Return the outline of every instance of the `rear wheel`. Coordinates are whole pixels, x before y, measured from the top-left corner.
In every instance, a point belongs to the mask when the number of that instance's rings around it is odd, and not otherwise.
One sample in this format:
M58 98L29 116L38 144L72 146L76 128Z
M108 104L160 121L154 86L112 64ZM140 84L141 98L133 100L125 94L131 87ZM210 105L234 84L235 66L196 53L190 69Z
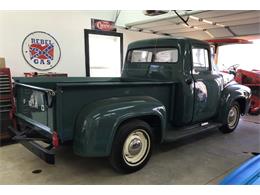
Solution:
M225 123L221 128L220 126L220 131L224 133L230 133L234 131L238 124L240 116L240 107L238 103L237 102L233 102L235 103L232 103L230 107L229 108L229 109L225 118Z
M151 155L153 142L153 134L150 126L146 122L139 120L133 120L126 123L119 127L117 135L115 137L110 158L110 162L113 168L118 171L124 173L129 173L137 171L144 167L149 160Z

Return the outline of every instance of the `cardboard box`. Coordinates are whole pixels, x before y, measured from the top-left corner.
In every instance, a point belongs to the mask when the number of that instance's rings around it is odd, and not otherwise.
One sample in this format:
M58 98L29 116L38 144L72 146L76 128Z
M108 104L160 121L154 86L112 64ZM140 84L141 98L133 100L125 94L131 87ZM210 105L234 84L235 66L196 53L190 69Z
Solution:
M0 57L0 68L5 68L6 67L5 62L5 58Z

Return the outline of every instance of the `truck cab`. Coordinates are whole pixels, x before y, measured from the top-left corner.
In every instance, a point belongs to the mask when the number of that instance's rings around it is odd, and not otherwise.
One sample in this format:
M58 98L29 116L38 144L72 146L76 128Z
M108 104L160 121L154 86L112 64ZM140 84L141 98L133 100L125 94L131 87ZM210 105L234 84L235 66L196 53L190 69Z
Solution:
M165 81L174 81L177 85L177 93L174 98L175 104L174 112L179 114L173 114L171 119L175 125L179 125L179 126L202 121L207 120L213 117L217 114L217 109L220 103L220 99L221 93L224 87L224 84L222 75L212 69L212 65L209 44L205 42L197 40L185 38L178 38L174 39L170 38L166 38L158 40L156 39L136 42L129 45L126 59L122 74L122 78L136 80L134 79L156 81L156 80Z

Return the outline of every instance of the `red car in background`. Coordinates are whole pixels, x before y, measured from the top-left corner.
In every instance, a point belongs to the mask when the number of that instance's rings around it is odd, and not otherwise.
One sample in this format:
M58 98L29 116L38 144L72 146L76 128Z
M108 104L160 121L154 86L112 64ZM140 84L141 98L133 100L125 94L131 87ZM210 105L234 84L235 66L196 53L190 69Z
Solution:
M250 89L251 87L252 94L251 99L251 103L249 111L250 114L259 114L260 112L260 70L255 70L249 71L241 69L237 69L235 75L235 81L239 83L248 86Z

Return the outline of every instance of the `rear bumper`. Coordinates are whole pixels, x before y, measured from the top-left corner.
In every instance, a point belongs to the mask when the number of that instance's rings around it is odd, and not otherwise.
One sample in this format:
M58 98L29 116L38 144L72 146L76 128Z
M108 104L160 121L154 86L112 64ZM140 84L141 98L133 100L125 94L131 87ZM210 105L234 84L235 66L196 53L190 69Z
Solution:
M51 143L49 146L45 147L36 142L37 141L42 140L41 138L37 138L31 137L27 135L27 131L20 131L10 126L9 125L9 129L15 136L14 135L13 139L19 142L24 146L30 151L49 164L55 164L55 153L54 149ZM30 129L30 132L34 131L32 130L34 129Z

